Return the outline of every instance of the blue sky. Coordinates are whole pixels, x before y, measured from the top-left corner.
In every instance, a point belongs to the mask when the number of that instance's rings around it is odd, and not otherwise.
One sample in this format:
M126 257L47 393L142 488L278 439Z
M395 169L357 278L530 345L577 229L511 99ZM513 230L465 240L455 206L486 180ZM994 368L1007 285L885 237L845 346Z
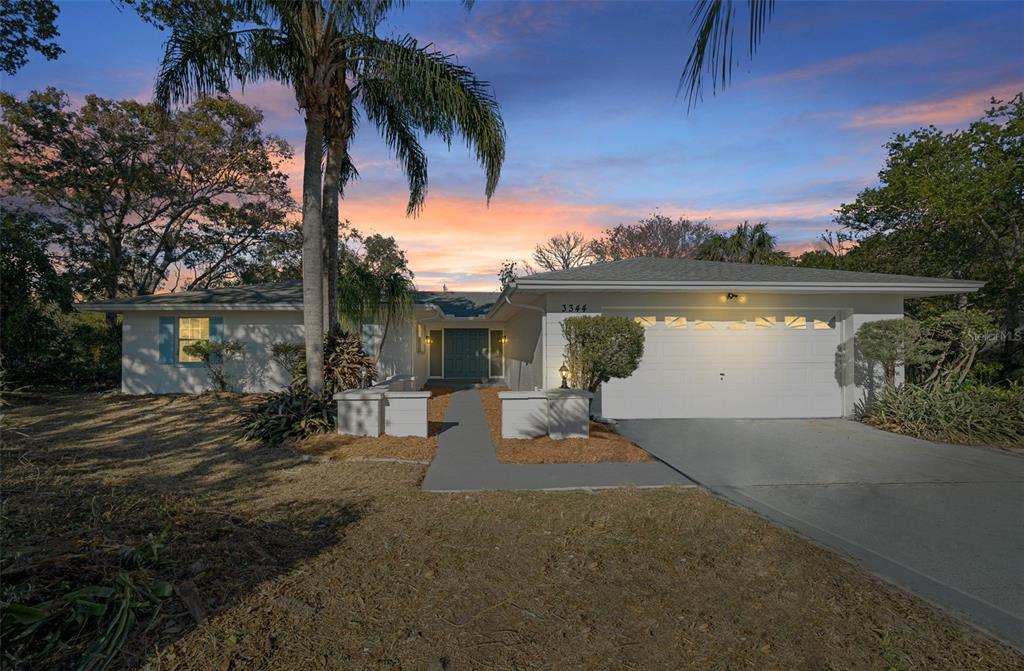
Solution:
M501 183L489 207L483 197L483 175L465 147L428 143L431 186L425 212L415 220L404 217L405 180L370 126L361 127L353 152L363 177L350 191L341 211L358 229L394 235L407 250L421 287L486 288L495 285L494 273L502 260L527 257L534 243L566 229L596 234L605 226L634 221L656 208L668 215L707 219L718 228L731 228L744 219L765 220L787 248L804 249L830 224L832 210L875 181L884 158L883 145L892 133L932 123L944 128L962 127L981 114L991 96L1008 97L1024 88L1024 4L1005 2L822 3L779 2L759 53L735 67L732 86L689 111L675 89L690 46L690 3L478 2L469 13L459 3L416 3L392 16L383 34L410 34L450 54L492 83L508 129L508 150ZM49 85L63 88L75 98L87 94L148 99L166 36L108 1L63 3L60 20L64 55L53 63L34 58L16 77L3 79L2 88L19 94ZM242 99L265 110L267 128L301 148L302 124L290 92L270 83L247 88Z

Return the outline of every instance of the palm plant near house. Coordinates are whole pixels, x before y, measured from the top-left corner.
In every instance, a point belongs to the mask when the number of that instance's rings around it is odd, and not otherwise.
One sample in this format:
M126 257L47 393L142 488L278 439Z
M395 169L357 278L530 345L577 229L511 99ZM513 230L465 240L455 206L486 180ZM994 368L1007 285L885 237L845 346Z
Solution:
M447 56L420 46L412 37L392 39L376 36L376 26L394 3L390 0L337 0L295 3L284 0L219 0L205 3L154 3L162 10L152 15L172 28L156 87L157 98L166 105L211 93L227 91L231 83L276 80L291 86L305 115L305 143L302 196L304 325L307 367L312 388L320 389L323 366L322 333L334 317L325 318L325 286L333 287L338 224L336 198L355 170L347 154L361 106L365 118L377 126L409 177L409 214L418 213L426 194L426 160L418 134L438 135L450 143L457 135L474 149L487 174L486 195L494 194L504 156L504 126L489 87ZM321 175L325 139L327 146L327 175ZM328 271L324 272L325 239L327 243ZM324 186L328 197L325 232ZM327 305L327 315L334 313L333 299Z
M717 234L702 244L697 253L696 258L703 260L761 264L783 263L787 257L786 253L775 248L776 242L775 237L768 232L766 223L762 222L754 225L744 222L738 226L730 235Z

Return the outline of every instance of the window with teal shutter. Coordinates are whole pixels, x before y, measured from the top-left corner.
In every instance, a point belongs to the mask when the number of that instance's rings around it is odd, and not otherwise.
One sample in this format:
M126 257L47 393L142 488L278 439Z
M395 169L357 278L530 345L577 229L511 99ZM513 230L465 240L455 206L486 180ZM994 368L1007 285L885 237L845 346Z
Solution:
M223 317L216 316L209 318L209 335L211 342L223 342L224 338L224 326ZM219 364L221 359L221 354L213 354L210 358L212 363Z
M159 317L159 324L158 338L159 342L159 364L172 364L176 363L176 339L175 335L176 317Z

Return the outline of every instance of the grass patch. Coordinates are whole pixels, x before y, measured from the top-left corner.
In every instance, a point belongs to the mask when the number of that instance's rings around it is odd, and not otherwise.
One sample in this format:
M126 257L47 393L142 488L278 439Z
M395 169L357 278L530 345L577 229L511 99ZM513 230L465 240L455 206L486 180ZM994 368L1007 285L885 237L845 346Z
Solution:
M16 582L30 582L32 603L98 580L123 567L121 549L163 532L167 547L153 577L175 585L152 629L136 625L113 667L154 669L477 668L578 668L991 669L1021 669L1024 656L854 566L749 512L695 489L621 489L598 492L431 494L419 490L423 466L351 462L305 463L285 452L237 440L238 398L129 398L80 395L38 400L13 408L10 418L29 438L4 440L2 568L21 567ZM191 581L207 619L197 623L180 591ZM77 648L47 664L3 663L11 668L65 668L72 665Z
M495 387L479 388L481 399L498 460L503 463L538 464L626 462L644 462L652 459L648 453L604 424L591 421L589 439L573 438L556 441L547 436L528 439L504 439L501 435L501 404L498 393L507 389Z

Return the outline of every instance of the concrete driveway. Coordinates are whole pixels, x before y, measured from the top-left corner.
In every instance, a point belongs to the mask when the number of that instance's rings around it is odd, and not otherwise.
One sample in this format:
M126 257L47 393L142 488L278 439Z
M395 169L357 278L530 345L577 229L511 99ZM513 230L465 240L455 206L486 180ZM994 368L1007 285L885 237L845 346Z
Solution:
M878 574L1024 649L1024 457L990 449L936 444L879 431L853 421L829 420L631 420L620 423L620 432L700 485L851 557Z

